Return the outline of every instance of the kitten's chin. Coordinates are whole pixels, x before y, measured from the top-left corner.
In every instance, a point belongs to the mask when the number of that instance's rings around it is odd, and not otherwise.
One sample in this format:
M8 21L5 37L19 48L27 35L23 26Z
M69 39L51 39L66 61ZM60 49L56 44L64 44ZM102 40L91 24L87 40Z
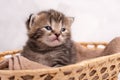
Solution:
M64 43L58 40L55 40L50 42L45 42L45 44L51 47L59 46L60 45Z

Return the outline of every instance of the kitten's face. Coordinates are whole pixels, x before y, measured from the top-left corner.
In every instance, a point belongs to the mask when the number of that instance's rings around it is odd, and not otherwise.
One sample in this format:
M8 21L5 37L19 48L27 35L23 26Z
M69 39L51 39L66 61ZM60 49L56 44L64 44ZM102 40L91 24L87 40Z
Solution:
M61 21L60 23L57 23L53 20L51 23L51 25L49 21L47 21L47 23L42 26L41 25L40 31L44 32L43 33L42 37L37 39L37 40L46 44L49 46L57 46L62 44L66 42L67 38L70 37L70 32L69 28L66 27L68 26L62 25Z
M57 12L56 14L58 15L55 15L55 11L53 16L51 16L45 13L41 13L36 16L35 16L32 26L30 28L28 33L30 38L31 38L37 41L37 43L41 43L41 42L51 47L60 46L58 45L64 44L69 38L70 40L71 35L70 30L71 23L71 19L62 15L62 14Z

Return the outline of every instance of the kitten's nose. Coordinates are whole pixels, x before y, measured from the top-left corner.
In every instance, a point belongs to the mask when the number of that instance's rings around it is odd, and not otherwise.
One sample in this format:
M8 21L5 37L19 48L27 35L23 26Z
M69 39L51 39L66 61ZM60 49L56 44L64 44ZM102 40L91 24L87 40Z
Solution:
M59 33L55 33L56 37L59 37L60 34Z

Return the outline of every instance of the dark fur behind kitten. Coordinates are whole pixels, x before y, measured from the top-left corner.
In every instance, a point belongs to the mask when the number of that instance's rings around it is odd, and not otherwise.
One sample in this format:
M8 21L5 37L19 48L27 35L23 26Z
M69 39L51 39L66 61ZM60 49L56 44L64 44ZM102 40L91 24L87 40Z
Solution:
M48 66L55 67L67 65L72 64L76 62L76 50L74 45L71 39L71 34L70 27L72 23L73 19L74 18L67 17L63 14L57 11L53 10L49 10L47 11L43 11L35 15L30 15L29 19L27 20L26 24L28 31L28 36L29 38L25 46L21 55L31 60L36 62L41 63Z

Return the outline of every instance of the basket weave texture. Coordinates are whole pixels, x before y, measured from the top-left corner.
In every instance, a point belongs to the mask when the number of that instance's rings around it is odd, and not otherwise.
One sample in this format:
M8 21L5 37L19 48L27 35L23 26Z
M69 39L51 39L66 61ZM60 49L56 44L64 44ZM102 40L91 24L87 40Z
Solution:
M118 52L117 54L101 57L88 60L83 61L79 63L67 66L56 68L45 69L31 70L13 70L15 71L9 70L0 70L0 80L117 80L118 75L120 71L120 55ZM16 54L20 52L20 50L16 51L8 51L0 53L0 58L1 60L5 58L3 57L7 55L12 55ZM97 49L99 45L107 46L106 45L108 44L104 43L96 43L92 42L94 43L81 43L83 46L88 47L88 45L90 45L95 46L91 48Z

